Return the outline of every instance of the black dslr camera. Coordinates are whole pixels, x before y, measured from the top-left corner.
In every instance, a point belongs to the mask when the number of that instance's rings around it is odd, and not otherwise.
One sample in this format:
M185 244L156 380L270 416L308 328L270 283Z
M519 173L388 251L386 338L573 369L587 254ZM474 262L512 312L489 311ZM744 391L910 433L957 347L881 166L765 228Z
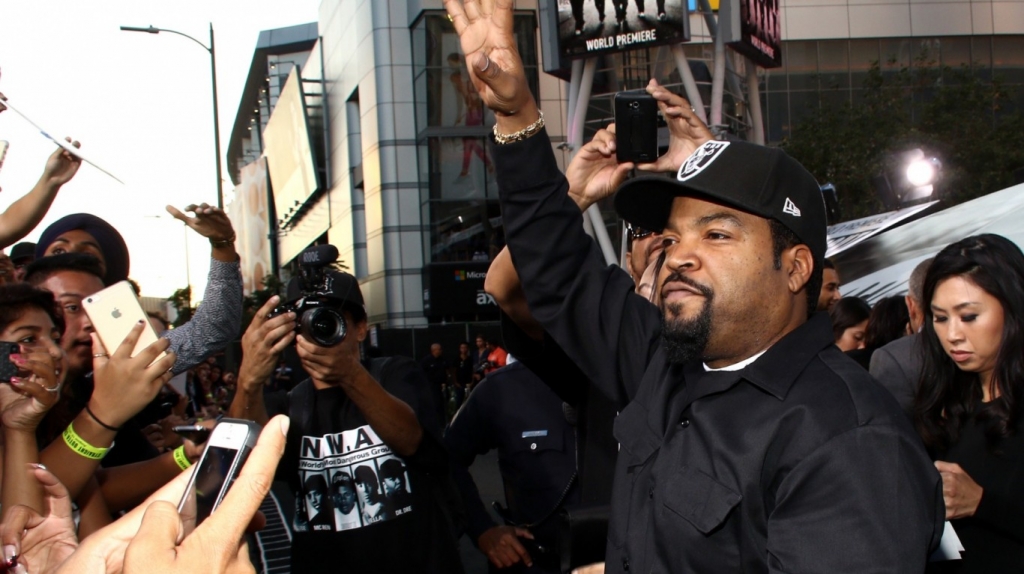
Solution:
M340 286L334 285L335 279L331 272L338 257L337 248L331 245L323 245L308 249L299 255L300 273L290 281L287 291L287 300L272 311L268 318L291 312L296 314L296 332L324 347L334 346L346 339L347 327L342 310L347 293L336 291Z

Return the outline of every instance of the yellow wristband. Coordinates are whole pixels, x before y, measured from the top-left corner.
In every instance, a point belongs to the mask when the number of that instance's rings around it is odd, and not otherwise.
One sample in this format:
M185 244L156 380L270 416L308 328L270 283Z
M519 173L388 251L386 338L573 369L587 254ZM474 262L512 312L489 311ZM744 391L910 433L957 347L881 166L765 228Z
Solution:
M173 452L173 456L174 460L179 467L183 470L188 469L192 464L186 454L184 445L177 447Z
M79 455L91 460L101 460L108 452L109 448L102 448L96 447L87 442L74 431L72 423L62 433L62 438L68 447Z

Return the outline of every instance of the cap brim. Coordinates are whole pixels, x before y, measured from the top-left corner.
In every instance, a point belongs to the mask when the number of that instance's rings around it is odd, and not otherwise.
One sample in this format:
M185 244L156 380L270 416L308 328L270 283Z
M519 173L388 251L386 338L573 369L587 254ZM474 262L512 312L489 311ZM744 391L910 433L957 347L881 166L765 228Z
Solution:
M721 197L714 192L659 176L642 176L630 180L621 185L614 197L614 207L621 218L635 226L654 232L661 232L666 228L674 199L678 197L695 197L733 208L762 217L771 217L753 210L749 205L743 205L727 197Z
M613 200L615 209L621 218L633 225L650 231L661 232L666 226L674 198L687 193L680 185L664 177L651 175L633 178L622 184L617 191Z

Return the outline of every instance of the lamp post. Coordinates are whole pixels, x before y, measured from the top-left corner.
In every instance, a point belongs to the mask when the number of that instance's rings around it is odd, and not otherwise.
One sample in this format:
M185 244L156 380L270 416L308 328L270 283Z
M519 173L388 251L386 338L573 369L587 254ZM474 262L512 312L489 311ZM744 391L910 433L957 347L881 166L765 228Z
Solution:
M143 32L153 34L165 32L182 36L187 38L199 45L210 54L211 66L213 108L216 166L217 200L218 208L223 209L223 196L222 173L220 150L219 115L218 110L216 63L215 52L214 31L211 22L209 26L210 38L210 43L209 47L198 40L186 34L174 30L159 28L152 26L146 27L120 26L120 31Z

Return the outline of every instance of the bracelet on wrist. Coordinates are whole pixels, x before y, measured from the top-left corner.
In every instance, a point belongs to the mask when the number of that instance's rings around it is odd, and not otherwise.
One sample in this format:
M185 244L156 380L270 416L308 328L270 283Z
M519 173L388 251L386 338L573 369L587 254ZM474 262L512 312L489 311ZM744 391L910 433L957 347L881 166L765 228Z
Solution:
M233 245L236 239L236 234L232 232L232 235L228 238L220 240L215 240L212 238L210 238L210 243L213 248L224 248Z
M175 462L181 470L185 470L189 468L192 464L192 463L185 452L185 446L181 445L173 451L173 458Z
M524 140L536 134L544 127L545 123L543 112L538 110L539 116L537 120L523 129L510 134L499 133L497 123L493 129L493 134L495 142L500 145L504 145Z
M90 417L98 424L106 429L114 432L118 432L121 428L109 425L100 420L91 409L87 403L84 409Z
M103 448L92 445L76 433L73 428L73 424L69 424L67 428L63 431L62 437L66 445L73 451L83 457L92 460L99 460L103 459L113 445L112 442L111 447Z

